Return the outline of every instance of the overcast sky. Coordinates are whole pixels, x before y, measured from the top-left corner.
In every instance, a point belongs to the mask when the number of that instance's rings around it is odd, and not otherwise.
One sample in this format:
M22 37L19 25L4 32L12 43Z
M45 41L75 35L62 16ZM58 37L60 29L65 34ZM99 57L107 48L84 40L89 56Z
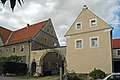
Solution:
M23 7L19 7L21 6L17 3L16 7L15 8L14 12L12 12L9 6L9 0L3 8L3 6L0 2L0 26L2 26L9 29L13 31L21 28L26 27L26 25L27 23L32 24L45 20L46 20L49 18L51 18L54 26L61 45L66 45L66 41L64 37L64 36L67 31L71 26L74 21L78 16L81 11L84 4L86 4L91 11L93 12L109 24L114 28L113 34L113 38L120 38L120 0L24 0L24 2Z

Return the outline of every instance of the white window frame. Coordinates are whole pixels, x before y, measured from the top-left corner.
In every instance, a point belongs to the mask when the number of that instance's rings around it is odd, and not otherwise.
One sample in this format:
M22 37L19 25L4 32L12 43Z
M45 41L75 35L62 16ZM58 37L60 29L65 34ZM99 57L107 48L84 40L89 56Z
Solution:
M118 51L120 51L120 49L117 49L116 52L117 57L118 56L120 56L120 55L118 55Z
M98 36L94 37L90 37L90 48L95 48L99 47L99 38ZM98 43L98 46L92 46L91 43L92 45L91 41L93 38L97 38L98 40L97 45Z
M9 52L9 50L10 49L6 48L6 52Z
M79 22L75 23L75 29L77 30L82 29L82 22ZM77 28L77 24L81 24L81 28Z
M12 48L12 52L15 53L16 51L16 47L14 45ZM13 52L13 48L15 48L15 52Z
M93 27L97 26L97 19L91 19L89 20L90 26L91 27ZM96 24L93 26L91 25L91 21L94 20L96 21Z
M20 51L23 52L24 52L24 45L21 45L20 47ZM21 51L21 50L23 46L23 51Z
M75 49L83 49L83 39L76 39L75 42ZM81 40L82 42L82 47L81 48L77 48L77 44L76 46L77 42L78 41Z

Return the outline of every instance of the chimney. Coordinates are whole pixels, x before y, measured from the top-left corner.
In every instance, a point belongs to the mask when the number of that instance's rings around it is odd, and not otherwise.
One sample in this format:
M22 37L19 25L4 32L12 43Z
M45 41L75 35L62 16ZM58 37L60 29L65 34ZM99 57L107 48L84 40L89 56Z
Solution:
M83 9L87 9L89 8L85 5L84 4Z
M27 28L28 27L31 25L27 24Z

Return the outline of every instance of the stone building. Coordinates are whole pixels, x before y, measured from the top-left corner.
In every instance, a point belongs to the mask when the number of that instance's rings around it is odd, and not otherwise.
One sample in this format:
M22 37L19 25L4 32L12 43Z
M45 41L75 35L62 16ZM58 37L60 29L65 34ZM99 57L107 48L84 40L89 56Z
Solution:
M29 71L31 68L31 64L30 60L32 59L32 53L33 53L32 51L38 50L51 49L55 48L60 47L57 36L52 23L51 20L52 19L49 19L32 25L30 25L29 24L24 28L14 31L12 31L2 27L0 27L0 56L7 56L5 57L13 55L21 56L21 62L28 64ZM55 55L58 53L55 53L51 55ZM52 63L51 61L51 63L49 62L50 66ZM40 56L38 56L39 58L40 60ZM51 59L50 56L49 59ZM43 53L38 53L41 54ZM47 54L46 52L45 54ZM34 59L35 61L35 58Z

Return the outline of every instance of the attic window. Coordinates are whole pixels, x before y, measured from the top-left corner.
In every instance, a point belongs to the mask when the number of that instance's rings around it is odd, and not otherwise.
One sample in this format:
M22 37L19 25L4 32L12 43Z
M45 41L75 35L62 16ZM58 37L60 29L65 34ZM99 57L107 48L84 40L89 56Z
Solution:
M76 25L76 31L78 29L82 29L82 22L77 22Z
M51 31L51 34L53 34L53 31Z
M44 40L45 44L47 41L47 39L45 37Z
M93 27L97 25L97 19L91 19L90 22L90 26Z
M49 32L49 29L47 27L47 32Z

